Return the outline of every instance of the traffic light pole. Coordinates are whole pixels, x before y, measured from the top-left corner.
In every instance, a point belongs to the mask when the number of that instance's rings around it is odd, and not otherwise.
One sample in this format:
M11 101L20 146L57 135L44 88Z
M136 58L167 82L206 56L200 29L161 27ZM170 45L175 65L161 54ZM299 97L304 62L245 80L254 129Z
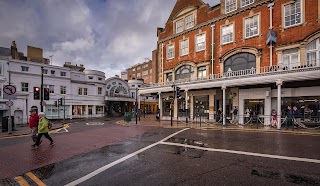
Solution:
M43 112L43 65L41 68L41 82L40 97L40 107L41 105L40 109L41 107L41 112Z

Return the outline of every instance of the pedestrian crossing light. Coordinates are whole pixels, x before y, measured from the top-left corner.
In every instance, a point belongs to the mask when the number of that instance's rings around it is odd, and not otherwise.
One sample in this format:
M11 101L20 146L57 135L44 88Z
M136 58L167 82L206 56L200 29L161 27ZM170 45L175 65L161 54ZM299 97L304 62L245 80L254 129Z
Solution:
M34 100L39 100L40 98L40 88L38 87L34 87Z
M44 88L44 100L49 100L50 98L50 89L48 88Z
M181 89L180 91L181 88L180 87L176 87L176 96L178 99L181 98Z

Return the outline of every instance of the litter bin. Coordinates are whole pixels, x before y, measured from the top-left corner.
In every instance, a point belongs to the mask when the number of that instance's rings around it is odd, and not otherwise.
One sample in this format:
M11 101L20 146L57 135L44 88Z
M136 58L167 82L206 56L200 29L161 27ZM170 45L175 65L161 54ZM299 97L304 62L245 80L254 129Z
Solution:
M8 131L8 120L9 116L3 116L2 119L2 132ZM15 117L11 116L12 124L12 129L13 131L15 127L14 126L14 118Z
M131 113L129 112L125 112L124 117L124 119L126 122L130 122L131 120Z

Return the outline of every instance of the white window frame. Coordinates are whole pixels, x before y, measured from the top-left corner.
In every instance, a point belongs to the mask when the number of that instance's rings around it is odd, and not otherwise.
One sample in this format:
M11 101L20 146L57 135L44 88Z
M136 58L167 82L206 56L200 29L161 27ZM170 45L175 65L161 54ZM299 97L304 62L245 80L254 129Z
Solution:
M146 70L142 72L142 74L143 76L148 75L148 70Z
M240 6L241 8L249 5L254 3L254 0L241 0L240 2Z
M173 59L174 57L174 44L171 44L167 45L167 59Z
M78 90L78 95L82 95L83 92L81 87L79 87Z
M225 0L225 12L228 13L229 13L236 10L237 8L237 0ZM235 7L232 9L230 8Z
M141 77L141 73L139 73L141 72L137 73L137 77Z
M231 24L225 25L221 27L221 43L224 44L228 44L234 42L234 25L232 22ZM231 36L229 40L224 42L224 37L226 37L230 35L231 32ZM224 30L225 32L226 30L230 32L224 33ZM231 27L233 28L230 28Z
M21 82L21 91L24 92L28 92L29 88L29 83L23 82Z
M249 38L257 36L260 34L260 19L259 15L255 15L247 18L245 18L244 25L244 30L245 38ZM252 31L252 27L253 28L256 27L256 29L257 30ZM249 30L249 35L248 33ZM256 31L256 34L255 32ZM251 34L253 35L250 35Z
M191 14L186 16L185 19L185 30L186 30L190 28L194 27L195 17L193 13Z
M201 66L203 67L198 67L197 73L197 77L200 78L206 78L206 74L207 70L205 66ZM202 70L203 69L205 70Z
M315 66L320 66L320 37L316 39L307 44L306 53L306 59L307 65L313 65L311 66L317 65ZM307 47L313 42L314 42L314 47L310 49L310 48ZM314 57L316 58L313 58Z
M43 69L43 74L48 74L48 69Z
M204 33L201 34L196 36L196 43L195 41L196 45L196 52L202 51L206 49L206 34Z
M189 54L189 39L183 39L185 40L181 40L180 43L180 56L184 56Z
M292 49L284 50L282 51L283 55L282 56L282 65L283 69L292 69L292 68L300 65L300 49L298 48L294 48ZM283 53L285 52L289 50L298 50L295 52L293 52L286 54ZM294 57L296 57L298 61L293 61ZM289 61L285 62L286 60L285 58L289 59L287 60Z
M66 77L66 72L61 71L60 74L60 76L65 77Z
M60 94L66 94L66 86L60 86Z
M181 20L177 20L175 23L175 30L176 32L174 33L179 33L183 31L184 29L184 19L179 19Z
M283 22L284 28L287 28L302 24L303 18L303 13L302 0L296 0L295 2L288 4L284 5L283 8ZM293 24L290 23L295 20L297 20L297 17L295 17L292 21L291 19L292 16L297 16L298 14L300 21L301 22L296 22ZM289 25L286 25L287 20L286 19L286 18L290 19L289 21ZM300 7L297 6L297 3L301 4L300 5ZM297 12L298 7L300 10L300 12ZM291 13L292 11L296 12L292 14Z

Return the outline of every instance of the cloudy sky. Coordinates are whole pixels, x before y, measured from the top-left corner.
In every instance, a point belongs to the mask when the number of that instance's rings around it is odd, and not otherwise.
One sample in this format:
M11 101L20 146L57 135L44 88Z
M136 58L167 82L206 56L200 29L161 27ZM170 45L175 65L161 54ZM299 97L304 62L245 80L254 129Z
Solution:
M69 61L75 64L83 64L87 69L100 70L105 72L107 78L116 75L120 75L120 72L137 63L145 62L145 58L152 58L152 52L156 47L157 38L156 35L156 28L164 26L174 6L176 0L0 0L0 46L9 48L14 39L17 44L18 50L26 55L26 51L27 45L43 48L45 59L52 55L52 60L54 65L62 66L65 61ZM211 6L218 4L220 0L203 0Z

